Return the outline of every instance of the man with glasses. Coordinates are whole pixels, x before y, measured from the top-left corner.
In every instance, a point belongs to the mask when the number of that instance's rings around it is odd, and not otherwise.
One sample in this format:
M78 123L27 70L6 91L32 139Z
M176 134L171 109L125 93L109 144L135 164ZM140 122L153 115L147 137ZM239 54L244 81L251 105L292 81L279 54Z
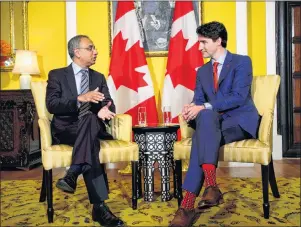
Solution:
M56 187L66 192L74 193L76 188L76 182L79 175L82 174L86 185L89 197L90 203L93 204L92 219L105 226L122 226L124 222L112 213L104 202L108 197L108 190L105 182L104 171L99 161L99 154L100 146L99 139L113 139L111 135L106 132L105 126L115 115L115 107L113 101L110 96L104 75L89 68L91 66L95 64L98 52L89 37L84 35L79 35L70 39L68 43L68 49L69 55L73 62L68 67L52 70L49 72L47 89L46 94L46 103L48 111L54 115L51 124L52 138L53 144L67 144L73 146L72 159L71 165L65 176L57 181Z

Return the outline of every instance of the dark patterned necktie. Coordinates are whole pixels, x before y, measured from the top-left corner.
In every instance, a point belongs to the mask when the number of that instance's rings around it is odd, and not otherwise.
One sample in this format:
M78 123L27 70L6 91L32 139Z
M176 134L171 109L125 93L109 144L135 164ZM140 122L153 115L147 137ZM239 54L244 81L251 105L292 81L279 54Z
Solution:
M81 94L84 94L88 92L89 90L88 72L87 70L81 70L80 73L82 74L81 81ZM89 112L90 104L89 102L82 102L79 109L79 118L80 118Z

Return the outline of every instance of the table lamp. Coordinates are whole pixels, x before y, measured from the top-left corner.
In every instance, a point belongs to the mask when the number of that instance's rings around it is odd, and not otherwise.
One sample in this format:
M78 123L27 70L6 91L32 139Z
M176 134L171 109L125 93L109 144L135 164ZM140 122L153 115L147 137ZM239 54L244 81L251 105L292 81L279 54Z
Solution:
M20 89L30 89L30 86L31 78L30 74L40 74L40 71L38 65L36 52L27 50L16 50L16 58L14 67L12 73L17 74L21 74L20 77Z

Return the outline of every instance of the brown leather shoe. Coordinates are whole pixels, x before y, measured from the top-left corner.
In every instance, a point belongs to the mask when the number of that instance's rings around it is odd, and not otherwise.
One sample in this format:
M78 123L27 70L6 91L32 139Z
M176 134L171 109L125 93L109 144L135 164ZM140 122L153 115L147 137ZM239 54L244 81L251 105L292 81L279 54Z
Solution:
M208 207L216 206L223 203L223 196L220 190L217 186L210 186L206 188L204 192L201 200L198 204L198 208L201 209L210 208Z
M174 218L170 223L169 227L188 227L192 226L196 218L196 214L195 209L191 209L193 210L182 208L180 207L176 212Z

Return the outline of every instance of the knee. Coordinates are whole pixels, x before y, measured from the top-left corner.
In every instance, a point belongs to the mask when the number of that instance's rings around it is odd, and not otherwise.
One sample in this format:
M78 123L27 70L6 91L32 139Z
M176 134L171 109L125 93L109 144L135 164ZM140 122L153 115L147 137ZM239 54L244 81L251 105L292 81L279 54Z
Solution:
M87 164L85 164L82 166L82 170L83 174L86 174L90 169L91 171L91 165Z
M205 110L200 111L197 116L195 120L196 120L196 123L197 127L210 127L215 125L219 125L219 117L218 113L212 110L207 109L203 109Z
M89 113L88 113L83 116L82 115L82 120L89 121L97 121L98 119L97 115L91 112Z
M79 128L86 127L84 126L88 126L90 127L91 125L91 128L99 127L99 120L96 114L91 113L87 113L89 114L86 114L79 119Z
M201 110L198 114L196 118L196 121L213 118L214 114L214 111L209 109L203 109L205 110Z

